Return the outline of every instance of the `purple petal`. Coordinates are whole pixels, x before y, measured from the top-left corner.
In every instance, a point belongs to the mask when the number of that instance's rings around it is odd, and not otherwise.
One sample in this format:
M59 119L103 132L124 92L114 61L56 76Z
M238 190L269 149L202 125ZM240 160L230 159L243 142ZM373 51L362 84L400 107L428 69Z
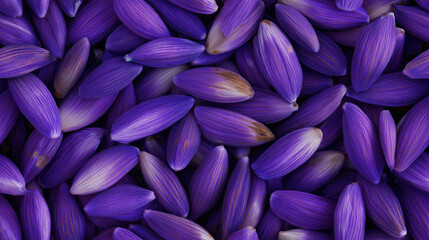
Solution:
M146 137L144 140L144 145L143 149L147 152L162 160L166 160L166 151L167 139L160 135L153 135Z
M339 152L333 151L322 151L316 153L310 159L297 169L286 176L284 184L284 188L287 189L300 191L307 192L312 192L318 189L323 186L334 178L338 173L343 165L344 159L344 155Z
M341 84L338 84L319 93L314 95L304 102L299 106L299 110L295 113L289 118L284 121L277 127L276 131L276 135L283 135L287 133L304 127L308 127L315 126L320 123L327 119L330 115L334 113L339 106L347 90L345 86Z
M94 240L113 240L113 231L116 229L112 227L113 228L106 229L103 231L102 231L93 238L91 239Z
M21 112L34 127L41 133L47 137L52 138L58 138L61 134L61 121L58 108L53 97L44 83L38 78L32 74L28 74L23 76L9 79L8 84L9 88L14 100Z
M0 113L1 111L0 118L0 143L4 142L3 141L8 135L11 131L14 125L18 118L19 111L15 103L9 90L5 90L4 92L0 93Z
M336 5L339 9L347 11L353 11L360 7L362 4L363 0L336 0Z
M325 187L321 190L320 195L323 197L333 200L337 200L345 187L350 184L357 181L357 176L358 176L357 172L353 171L346 171L338 174L332 181L325 185Z
M85 217L79 205L74 196L70 195L68 185L64 183L55 189L51 195L50 202L50 207L52 218L52 229L54 234L57 239L84 239L86 227Z
M393 10L392 5L395 3L400 2L397 0L367 0L363 1L362 6L370 17L370 22L372 22L376 19L385 14L392 11Z
M187 96L172 95L170 96L164 96L143 102L130 109L120 116L113 124L111 134L111 139L118 142L126 143L152 135L161 131L169 127L186 115L186 114L192 107L194 103L194 99Z
M59 63L58 61L55 61L39 69L38 73L36 76L47 86L50 91L52 91L53 87L53 82Z
M335 209L334 220L334 227L335 239L341 240L358 239L363 239L365 234L365 221L366 221L364 201L362 197L362 193L358 184L356 183L352 183L345 188L340 196Z
M185 191L182 185L177 177L171 169L164 162L152 155L146 152L140 152L140 163L142 170L143 177L148 186L155 192L156 197L159 202L167 211L180 216L187 217L189 210L189 205L187 196Z
M243 77L236 73L222 68L206 67L198 68L185 71L176 75L173 80L174 83L178 88L186 93L190 94L197 98L213 102L228 103L241 102L249 99L253 97L254 91L250 85Z
M24 145L26 140L28 136L27 129L27 124L28 124L24 117L20 114L19 115L14 126L10 132L9 138L10 142L12 155L12 159L21 159L21 156Z
M395 122L392 116L388 110L385 110L380 113L379 124L379 132L380 144L385 158L388 166L390 170L393 170L395 163L396 138L396 127Z
M219 146L210 151L210 152L199 166L193 175L189 186L191 210L190 217L192 219L196 219L212 208L221 196L228 176L228 155L226 150L223 146Z
M18 17L22 16L23 11L22 0L3 0L5 1L0 1L0 12L8 16L13 17Z
M170 34L165 24L161 18L155 10L147 3L143 0L113 0L114 10L116 14L122 23L131 31L141 37L150 40L158 38L163 38L170 37Z
M134 50L138 47L145 43L146 41L129 30L123 25L118 26L113 32L111 32L107 38L105 46L106 49L113 52L124 54Z
M348 29L333 31L328 31L326 34L334 41L339 44L349 47L355 47L360 34L367 25L366 25L358 27L349 29Z
M293 191L277 191L272 194L270 200L270 205L273 212L283 220L292 225L307 229L313 230L332 229L334 225L334 218L335 202L325 198L308 193Z
M259 240L258 235L253 227L249 226L242 229L231 234L228 238L228 240Z
M108 60L104 62L87 75L83 80L79 88L79 95L85 98L98 98L113 94L118 92L124 88L132 82L137 75L139 75L143 68L136 64L125 62L121 57L117 57Z
M317 35L320 44L320 48L318 52L310 51L298 45L295 46L296 53L300 61L308 67L316 71L326 75L333 76L342 76L346 74L347 68L347 59L344 53L335 42L330 39L330 37L324 34L317 30Z
M113 233L113 239L116 240L143 240L135 234L129 230L120 227L116 227Z
M427 30L429 27L429 12L424 10L419 7L411 6L404 6L394 5L395 11L396 20L399 25L404 28L406 32L428 43L429 43L429 33Z
M426 50L426 51L422 53L408 63L404 69L403 72L405 75L413 79L425 79L429 78L429 50Z
M73 44L77 41L83 37L89 38L88 39L92 45L101 41L112 31L119 25L119 22L114 11L113 6L112 0L92 0L80 10L76 17L72 20L68 26L68 30L67 39L68 44Z
M416 0L416 3L421 7L428 11L429 11L429 2L428 2L425 0Z
M197 152L192 160L192 164L199 165L201 164L210 151L216 147L216 145L215 145L210 142L209 142L203 138L202 137L200 144L199 148L198 148Z
M342 118L343 112L342 108L339 107L335 112L330 115L326 120L317 126L318 128L322 130L323 136L322 142L320 144L319 149L321 149L325 148L329 146L337 140L342 134Z
M118 146L103 150L89 159L81 168L74 179L73 184L71 187L70 192L75 195L85 195L98 192L108 188L117 182L137 164L138 160L138 149L135 147L124 145Z
M266 212L260 221L257 227L257 232L260 239L267 240L277 240L280 231L283 223L282 222L280 218L278 218L270 209L266 211Z
M229 147L228 150L231 155L237 160L238 160L244 157L249 157L250 155L251 148L249 147Z
M78 11L81 4L82 4L82 0L57 0L60 6L65 14L70 17L75 17Z
M404 217L401 206L398 199L393 191L389 186L383 179L380 183L376 184L366 181L361 175L358 179L360 187L361 187L366 210L367 213L371 220L382 230L386 233L394 237L399 238L404 237L407 233Z
M134 62L146 66L158 68L161 67L172 67L187 63L197 58L204 50L204 46L190 40L181 38L168 37L164 38L156 39L144 44L136 49L132 52L124 56L125 61L130 62Z
M429 179L427 175L427 173L429 170L429 153L427 153L423 152L405 171L399 173L395 173L398 177L406 181L415 187L423 191L429 192Z
M265 206L265 201L267 194L266 184L265 181L260 179L254 175L252 175L251 182L251 187L250 185L251 193L250 191L246 209L241 226L242 228L247 226L256 227L258 224L264 212Z
M226 238L236 231L239 230L242 223L243 222L249 195L251 182L251 175L249 163L249 158L243 158L238 161L231 174L227 184L223 201L222 205L221 220L221 224L222 234L223 238Z
M396 42L394 51L392 56L385 70L385 72L392 72L399 71L402 69L403 65L405 37L405 33L404 29L396 27Z
M368 25L361 33L357 41L355 50L353 55L351 71L351 77L353 88L355 91L359 92L367 90L371 87L380 76L386 67L394 52L396 43L396 37L395 18L393 13L388 13Z
M239 47L249 40L256 32L264 11L264 5L262 1L256 0L243 0L241 1L226 1L220 12L216 17L211 27L207 38L206 51L211 54L221 54L235 49Z
M198 66L202 66L214 64L222 61L226 59L227 59L233 55L234 51L231 51L219 54L214 55L210 54L205 51L204 52L192 61L191 62L192 65Z
M198 106L194 109L194 113L204 137L213 142L221 144L225 144L231 146L256 146L270 141L274 139L274 136L268 128L255 120L241 114L234 112L217 108ZM222 119L218 117L222 115Z
M335 1L327 0L303 0L299 1L295 0L280 0L279 2L286 5L296 9L301 12L304 16L308 18L311 23L315 26L324 29L332 30L339 29L346 29L356 27L365 24L369 22L369 16L362 7L360 7L353 11L345 11L341 10L336 6Z
M151 228L158 234L165 239L174 240L192 239L209 240L214 240L214 238L203 228L199 225L185 218L180 217L170 214L152 210L146 210L144 214L144 218L148 223Z
M379 144L378 135L375 128L366 114L357 106L351 103L346 103L342 106L344 111L342 124L343 126L343 133L345 146L349 157L354 166L360 174L373 183L378 183L380 179L385 163L383 159L382 152Z
M25 182L24 178L18 168L12 161L5 157L1 155L0 156L0 193L2 193L12 195L24 195L27 190L25 188Z
M0 48L0 78L11 78L21 76L31 72L40 68L54 61L48 50L32 45L10 45Z
M429 124L427 124L429 121L429 96L428 96L415 105L411 109L405 116L402 124L399 128L397 138L396 158L395 163L395 171L399 172L403 171L409 167L412 163L429 145Z
M291 229L293 230L281 231L279 234L279 240L331 240L334 238L326 234L315 231L303 229Z
M46 0L26 0L27 5L29 6L38 18L45 18L46 15L47 17L49 5L50 6L54 1Z
M211 14L217 11L218 7L215 0L189 0L185 1L181 0L166 0L180 7L189 11L201 14Z
M9 240L22 240L21 226L15 211L7 200L0 194L0 210L2 214L0 216L0 222L2 223L0 226L0 236L2 236L2 239Z
M4 45L26 44L39 46L40 42L32 25L26 18L22 17L12 17L0 14L0 43ZM0 8L1 10L1 5Z
M77 82L81 76L86 65L89 56L90 48L90 44L87 38L83 37L76 42L68 51L65 56L58 68L55 75L54 84L55 96L59 98L64 98L68 93L71 89Z
M411 238L410 234L408 234L404 237L403 238L399 238L393 237L389 235L378 229L374 228L365 232L365 240L399 240L397 239L404 240L410 240Z
M51 231L51 219L49 209L47 204L45 200L39 190L28 190L24 196L21 201L20 208L20 216L25 239L49 240Z
M134 88L132 83L131 83L126 87L120 91L117 98L107 114L106 125L106 129L110 129L114 122L120 115L136 105L136 98Z
M332 77L327 76L311 70L304 70L303 73L303 82L302 89L300 95L300 96L305 97L309 97L333 86L333 81Z
M237 65L239 69L242 74L251 84L253 86L260 88L265 88L263 89L269 88L270 84L264 77L260 71L257 64L255 57L253 48L250 43L246 43L241 47L236 50L235 56ZM218 54L214 56L219 56Z
M130 225L129 228L130 230L140 237L145 240L163 240L157 234L153 232L150 228L138 225Z
M291 103L295 102L301 90L302 84L302 70L294 50L290 42L286 36L274 23L264 19L259 26L259 32L253 41L255 58L256 58L259 68L265 77L284 99Z

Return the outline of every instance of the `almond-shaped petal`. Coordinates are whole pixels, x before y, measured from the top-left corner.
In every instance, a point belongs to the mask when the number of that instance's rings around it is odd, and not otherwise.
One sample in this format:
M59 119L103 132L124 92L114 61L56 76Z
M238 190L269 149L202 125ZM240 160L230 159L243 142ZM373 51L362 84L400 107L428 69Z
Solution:
M51 218L49 209L45 199L40 191L36 189L28 190L21 200L20 207L20 214L21 222L25 239L49 240L51 232Z
M364 0L336 0L335 2L337 7L342 10L349 11L353 11L360 7L362 5L363 1Z
M51 194L49 204L51 212L52 220L52 230L57 240L58 239L84 239L85 237L86 226L85 217L77 201L74 196L70 194L68 185L65 183L63 183L54 190Z
M0 12L8 16L13 17L18 17L22 16L23 11L22 0L5 0L0 2Z
M51 139L38 132L37 130L34 130L27 139L24 146L22 155L21 164L22 173L27 183L36 177L46 166L52 159L60 146L63 137L62 133L59 137Z
M342 133L342 117L343 111L341 107L338 107L336 111L329 116L326 120L317 126L318 128L322 130L323 136L322 142L320 144L319 149L323 149L329 146L335 142L335 141L341 137Z
M197 68L185 71L176 75L173 79L174 84L181 90L197 98L213 102L228 103L240 102L251 99L253 97L254 91L250 85L243 77L236 73L223 68L207 67L203 67L201 68Z
M378 184L374 184L366 180L361 176L357 178L362 191L363 197L365 204L366 211L370 219L382 230L393 237L399 238L404 237L407 233L404 217L400 203L394 192L384 180L380 181Z
M142 239L131 231L127 229L119 227L117 227L113 232L113 240L142 240Z
M150 227L159 235L165 239L174 240L192 239L209 240L214 240L214 238L203 228L199 225L185 218L179 217L172 214L151 210L146 210L144 213L144 217Z
M0 78L11 78L21 76L31 72L40 68L54 61L54 60L49 51L40 47L32 45L11 45L0 48Z
M106 49L113 52L118 53L124 54L134 50L146 42L144 39L139 36L136 35L123 25L119 25L115 30L111 32L107 38L105 46Z
M195 108L194 113L204 137L213 142L221 144L225 144L231 146L256 146L273 140L274 136L267 127L255 120L244 115L231 111L218 108L199 106Z
M147 39L165 38L170 36L169 30L161 18L158 14L146 1L142 0L112 0L114 8L116 15L123 24L131 31L141 37Z
M404 55L405 35L405 30L397 27L396 30L396 42L394 52L385 70L385 72L391 72L400 71L403 67Z
M23 76L9 79L8 82L8 86L16 104L21 112L34 127L41 133L47 137L52 138L58 138L61 134L61 120L58 108L52 95L44 83L39 78L32 74L28 74Z
M110 129L114 122L120 115L136 105L136 99L134 87L132 83L129 83L124 89L120 91L114 103L107 114L106 125L106 129Z
M198 66L212 65L210 64L213 64L218 63L226 59L227 59L233 55L234 51L231 51L219 54L214 55L210 54L205 51L190 63L193 65Z
M91 1L80 10L76 16L68 25L67 44L73 44L77 41L83 37L87 37L91 44L92 45L101 41L112 31L119 25L119 21L114 11L113 6L112 0L94 0L96 1Z
M140 152L140 163L142 170L143 177L145 181L148 185L155 193L157 200L167 211L182 217L186 217L189 212L189 202L185 191L181 183L177 177L174 173L168 166L168 165L156 157L146 152Z
M142 65L156 68L165 67L172 67L187 63L192 61L198 57L205 49L203 45L184 38L166 37L168 38L164 38L156 39L144 44L125 56L124 58L127 62L131 61Z
M334 201L308 193L295 191L280 190L282 191L277 191L272 194L270 200L270 205L273 212L283 220L292 225L311 230L317 230L332 229L334 226L334 212L336 204Z
M298 45L295 46L295 50L299 60L305 65L310 68L316 71L329 76L342 76L346 74L347 68L347 60L346 56L341 48L328 36L324 34L319 31L317 31L318 40L320 44L320 48L318 52L310 51Z
M282 136L287 133L304 127L308 127L315 126L320 123L327 119L330 115L334 113L341 103L342 100L348 89L343 85L339 84L326 89L319 93L314 95L308 99L300 105L298 110L289 118L288 118L279 125L276 130L276 135L280 135Z
M151 191L134 185L124 184L122 185L118 185L111 188L96 195L85 205L84 210L89 216L107 217L119 220L132 221L137 221L141 219L146 205L155 199L155 194Z
M24 178L16 165L10 160L4 156L0 155L0 193L12 195L24 195L26 191Z
M427 153L423 152L405 171L399 173L395 173L398 177L406 181L415 187L423 191L428 192L429 192L429 178L427 174L429 170L429 153Z
M419 7L413 6L405 6L393 5L395 10L395 15L397 23L403 28L404 28L406 32L428 43L429 43L429 33L427 30L429 27L429 12Z
M330 31L326 32L327 35L334 41L339 44L349 47L355 47L360 34L367 25L349 29Z
M70 192L75 195L85 195L98 192L108 188L113 185L132 169L138 162L138 156L139 150L135 147L124 145L120 145L103 150L92 157L84 164L75 177L71 187Z
M318 52L320 47L318 37L314 29L308 20L297 10L293 8L283 4L276 4L275 9L277 18L281 27L286 34L288 36L298 44L309 51L314 52Z
M393 73L382 74L377 81L367 90L362 92L357 92L351 89L348 91L347 96L362 102L376 105L393 107L406 106L414 104L429 94L429 82L425 79L412 79L404 75L400 72Z
M39 18L44 18L47 16L49 8L53 1L47 0L26 0L27 5L31 8L35 15Z
M183 118L192 107L194 103L194 99L188 96L176 95L172 95L170 96L164 96L143 102L130 109L124 113L113 123L112 127L111 136L112 140L123 143L127 143L139 139L155 134L169 127L182 118Z
M65 14L70 17L75 17L82 3L82 0L57 0L58 3Z
M279 139L264 152L252 165L253 170L257 176L263 179L272 179L281 177L296 169L307 161L317 150L322 139L322 131L317 128L311 127L309 128L303 128L292 132Z
M39 46L40 42L34 28L28 20L24 17L11 17L6 15L0 14L0 44L5 45L26 44Z
M404 240L408 240L412 239L411 236L411 234L407 234L405 237L399 238L393 237L380 230L376 228L372 229L365 232L365 240L399 240L397 239Z
M318 189L323 186L334 178L338 173L342 167L345 158L343 154L339 152L330 150L328 151L321 151L314 154L310 159L297 169L286 176L283 187L286 189L301 191L306 192L312 192Z
M307 17L314 26L319 28L331 30L352 28L358 26L363 25L369 22L369 16L362 7L358 7L356 10L350 11L345 11L340 9L336 6L335 1L327 0L280 0L279 2L286 5L296 9L302 13L306 17Z
M426 50L426 51L420 54L409 62L407 64L403 71L404 74L409 77L413 79L425 79L429 78L429 50Z
M87 38L83 37L76 42L67 52L65 56L61 62L56 72L54 80L54 86L55 96L58 98L64 98L72 88L77 82L81 76L86 65L89 56L90 48L90 44Z
M394 120L392 116L388 110L385 110L380 113L379 124L379 133L380 143L387 165L391 171L394 169L395 163L396 137L396 125Z
M366 114L357 106L351 103L345 103L343 106L343 121L342 119L344 141L348 156L358 172L372 183L379 183L385 163L382 153L378 138L378 134L373 124Z
M231 234L228 238L228 240L259 240L258 235L256 231L253 227L249 226L242 229Z
M3 141L8 135L11 131L14 125L18 118L19 111L9 90L5 90L4 92L0 93L0 113L1 111L0 118L0 143L4 142Z
M230 176L227 184L223 201L222 205L221 216L221 228L222 236L224 239L231 235L235 231L239 230L242 223L243 222L249 195L251 183L251 174L249 160L247 157L239 160Z
M388 13L368 25L361 33L358 38L352 60L351 69L351 78L353 89L358 92L368 90L373 85L383 72L392 56L395 49L396 41L396 36L395 17L393 13Z
M98 98L113 94L118 92L124 88L128 85L139 75L143 68L139 65L132 63L125 62L122 57L117 57L108 60L104 62L87 75L83 80L79 87L79 95L84 98L92 98L90 99Z
M342 240L356 239L356 240L360 239L363 240L365 233L365 224L366 218L364 201L362 195L361 189L357 183L352 183L345 188L340 196L335 209L334 218L334 229L335 239Z
M303 229L291 229L293 230L281 231L279 234L279 240L331 240L334 238L333 237L324 233L316 231Z
M395 163L395 171L401 172L408 168L417 157L428 147L429 143L429 96L428 96L415 105L408 112L405 116L401 126L399 128L397 136L396 158Z
M272 22L267 20L265 20L260 23L258 33L253 41L255 57L260 70L265 77L283 98L289 102L294 103L299 95L302 87L302 70L293 47L286 35Z
M264 5L262 1L258 0L244 0L240 1L226 1L220 12L216 17L211 27L207 38L206 47L207 52L211 54L219 54L233 50L239 47L249 40L256 32L264 11Z
M129 229L141 238L145 240L162 240L161 237L160 237L148 227L144 226L136 225L131 225L130 224Z
M211 14L217 11L218 7L215 0L166 0L182 8L195 13L204 14Z
M257 233L260 239L269 240L277 240L278 236L283 224L282 220L275 214L274 214L272 210L268 209L259 222L257 228Z
M333 86L333 81L332 77L328 76L325 75L315 71L307 69L306 68L303 72L303 80L302 89L300 95L300 96L305 97L309 97L324 90Z
M265 78L260 71L255 58L253 47L250 43L246 43L235 51L235 56L236 62L241 74L248 80L251 85L260 88L265 88L263 89L269 88L270 84ZM213 56L219 56L218 54Z
M15 212L15 211L9 202L0 194L0 210L2 214L0 216L0 235L2 239L7 240L22 240L21 226L16 213Z
M320 193L320 196L333 200L337 200L345 187L350 184L357 181L357 179L358 173L354 171L343 171L345 172L340 172L334 179L324 186Z
M61 59L63 57L66 43L67 29L63 14L61 10L56 1L44 0L28 0L26 1L39 2L48 2L49 7L47 10L46 17L40 18L36 16L33 16L33 22L45 47L50 51L52 57Z
M189 186L191 210L190 217L192 219L196 219L212 208L221 196L228 176L228 154L226 150L223 146L218 146L211 150L192 176L192 178Z
M252 175L251 179L251 183L249 196L244 217L243 216L243 221L241 225L242 228L249 226L253 227L253 228L257 226L264 212L265 208L265 201L267 196L267 192L266 185L265 181L261 179L254 175Z

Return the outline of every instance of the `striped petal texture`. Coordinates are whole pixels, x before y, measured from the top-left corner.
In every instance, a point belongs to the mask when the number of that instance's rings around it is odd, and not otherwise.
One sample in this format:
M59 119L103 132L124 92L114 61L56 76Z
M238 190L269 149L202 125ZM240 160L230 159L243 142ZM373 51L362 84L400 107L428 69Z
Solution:
M21 200L20 207L20 217L23 231L25 239L30 239L49 240L51 231L51 218L49 209L45 199L40 191L36 189L31 190L27 191Z
M396 20L401 27L405 29L406 32L422 40L427 43L429 43L429 34L426 30L429 26L429 15L428 11L426 11L419 7L413 6L404 6L394 5L395 14Z
M0 216L0 236L2 239L9 240L21 240L22 238L21 226L19 221L17 215L9 202L1 195L0 196L0 208L2 213Z
M31 23L24 17L12 17L0 14L0 33L1 31L0 39L0 43L4 45L25 44L40 46L40 42L37 35L35 30Z
M15 123L18 118L18 115L19 111L15 103L9 90L5 90L4 92L0 93L0 106L2 114L0 116L0 143L4 142L3 141L8 135L12 129Z
M246 206L246 210L241 227L246 227L248 226L253 227L257 226L264 212L264 210L267 194L266 184L265 181L259 178L252 174L251 181L251 185L250 187L251 191L249 194L248 202Z
M117 227L113 232L113 239L118 240L141 240L141 238L139 237L131 231L120 227Z
M258 64L255 58L253 47L250 43L246 43L235 51L235 56L238 69L239 68L240 72L251 85L256 87L265 89L269 87L270 83L266 80L259 69ZM213 56L219 56L218 54Z
M302 229L291 229L293 230L281 231L279 234L279 240L331 240L334 239L330 236L326 234L317 231Z
M25 180L18 168L11 160L0 154L0 193L12 195L24 195L27 191L25 187Z
M428 186L429 179L427 176L426 172L428 171L429 165L429 153L428 153L423 152L405 171L395 174L401 179L405 180L415 187L423 191L428 192L429 192L429 184Z
M110 51L112 52L124 54L132 51L146 42L146 40L137 35L132 32L126 27L123 25L119 25L115 30L110 33L106 40L105 48Z
M75 17L82 3L82 0L59 0L57 1L64 13L65 14L70 17Z
M48 15L47 14L50 4L50 0L26 0L27 5L31 8L35 15L39 18L44 18Z
M415 58L409 62L407 64L403 71L404 74L409 77L413 79L425 79L429 78L429 50L426 50L426 51L422 53Z
M6 0L1 2L0 3L0 12L7 15L11 17L18 17L22 15L23 11L22 0Z
M201 14L211 14L217 11L218 7L215 0L190 0L186 1L180 0L166 0L176 5L189 11Z
M388 110L385 110L380 113L379 124L379 133L380 143L387 165L391 171L394 168L395 164L396 136L396 125L394 120L392 116Z

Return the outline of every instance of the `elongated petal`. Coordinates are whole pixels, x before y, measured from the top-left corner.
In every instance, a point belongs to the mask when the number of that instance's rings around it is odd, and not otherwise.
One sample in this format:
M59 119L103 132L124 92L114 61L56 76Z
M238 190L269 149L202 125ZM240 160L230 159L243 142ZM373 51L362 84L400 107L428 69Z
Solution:
M299 110L295 113L289 118L284 121L277 127L276 132L277 135L283 135L291 131L305 127L315 126L323 121L329 117L339 106L347 90L345 86L341 84L338 84L319 93L311 97L304 102L299 106Z
M26 44L39 46L40 42L32 25L26 18L22 17L12 17L5 15L0 14L0 43L4 45ZM0 8L1 10L1 5Z
M200 66L204 66L214 64L222 61L230 57L231 57L234 52L235 51L231 51L219 54L214 55L210 54L205 51L190 63L193 65Z
M245 213L249 195L251 183L251 175L249 163L249 158L241 158L237 163L229 179L227 184L223 201L222 205L221 218L221 229L223 238L227 238L230 234L240 229Z
M145 66L160 68L158 67L172 67L180 65L191 61L198 57L204 50L204 46L190 40L181 38L168 37L154 40L142 45L132 52L126 55L124 58L127 62L131 61Z
M125 145L121 145L104 150L90 158L82 167L77 174L71 187L70 192L75 195L84 195L99 192L111 186L121 179L126 174L138 163L138 149L135 147Z
M34 127L41 133L47 137L52 138L58 138L61 134L61 120L58 108L53 97L44 83L38 78L32 74L28 74L20 77L8 79L8 85L14 100L21 112Z
M116 227L113 233L113 239L116 240L141 240L141 238L139 237L131 231L120 227Z
M257 227L257 233L260 239L273 240L277 240L280 229L281 231L282 224L283 224L281 219L277 217L277 215L273 213L273 211L269 209L268 209L261 219Z
M406 114L402 124L399 128L397 138L396 158L395 165L395 171L401 172L411 165L414 160L426 149L429 144L429 124L427 124L429 121L429 96L428 96L415 105L410 111Z
M226 1L220 12L216 17L211 27L207 38L206 49L209 54L219 54L233 50L239 47L249 40L256 32L264 11L264 5L262 1L258 0L245 0L241 1Z
M429 35L428 31L426 31L429 27L429 12L424 10L419 7L411 6L405 6L393 5L395 9L395 14L396 20L401 27L405 29L406 32L428 43L429 43Z
M28 136L27 127L27 122L23 116L19 114L15 124L11 131L9 136L11 147L12 159L21 159L21 156L24 145L26 140Z
M353 55L351 71L351 77L353 88L355 91L359 92L367 90L371 87L380 76L386 67L394 51L396 43L396 37L395 18L393 13L388 13L367 26L361 33L357 41L355 50Z
M89 38L88 39L92 45L104 39L110 32L114 30L117 25L119 25L119 22L114 10L112 0L94 0L96 1L91 1L80 10L76 16L70 23L68 26L68 30L67 39L68 44L73 44L77 41L83 37Z
M75 17L82 3L82 0L57 0L58 3L65 14L70 17Z
M0 196L0 210L2 213L0 216L0 236L5 240L22 240L21 226L16 213L15 212L15 211L7 200L1 195Z
M63 183L57 188L52 192L49 204L51 212L52 218L52 228L54 234L57 239L84 239L85 235L86 227L85 217L79 205L74 196L69 193L69 188L67 184Z
M189 204L187 196L185 191L182 185L177 177L171 169L164 162L152 155L146 152L140 152L140 164L142 169L143 177L148 185L155 193L157 199L162 206L168 211L179 216L187 217L189 210Z
M250 43L246 43L241 47L237 49L235 55L237 66L242 74L249 82L253 86L260 88L269 88L270 84L265 78L260 71L256 61L253 48ZM218 54L214 56L219 56Z
M0 193L2 193L12 195L23 195L26 191L25 186L25 182L24 178L18 168L12 161L5 157L1 155L0 156Z
M287 175L284 184L284 188L287 189L296 190L306 192L312 192L318 189L323 186L334 178L338 173L343 165L344 159L344 155L339 152L333 151L322 151L318 152L299 168Z
M259 240L258 235L253 227L249 226L242 229L231 234L228 238L228 240Z
M201 14L211 14L217 11L218 7L215 0L186 0L188 1L180 0L166 0L180 7L189 11Z
M360 101L375 105L396 107L401 106L405 106L417 103L421 99L429 94L429 82L425 79L411 79L399 72L394 73L382 74L379 79L367 90L362 92L357 92L351 89L347 94L347 96Z
M405 180L412 185L417 188L423 191L428 192L429 192L429 179L427 175L427 172L429 168L429 153L427 153L423 152L405 171L398 173L394 173L400 178Z
M396 126L394 120L392 116L388 110L385 110L380 113L379 124L379 132L380 144L389 169L391 170L394 168L395 164L396 136Z
M35 130L30 135L27 140L24 147L22 155L21 164L22 172L25 179L27 183L37 176L46 166L51 160L54 156L60 146L63 137L62 134L57 138L51 139L38 132L39 131Z
M311 96L333 86L333 81L332 77L328 76L325 75L312 70L307 69L303 71L303 82L302 89L300 95L300 96L307 97Z
M386 233L394 237L399 238L404 237L407 233L404 217L401 206L398 199L393 191L385 181L380 181L380 183L376 184L369 182L360 176L358 179L360 187L361 187L364 201L365 201L365 205L366 211L373 222L382 230Z
M319 41L315 31L308 20L297 10L293 8L286 5L280 4L276 4L275 8L276 12L276 16L282 29L288 36L298 44L304 48L312 52L319 52Z
M51 218L48 206L40 191L36 189L27 191L22 200L20 206L20 216L25 239L30 239L49 240L51 231Z
M368 14L370 18L370 22L371 22L383 15L393 10L392 6L393 4L398 2L398 0L367 0L363 1L362 6Z
M165 24L161 18L158 14L146 1L142 0L113 0L114 10L116 14L122 23L130 30L134 33L143 38L153 40L151 39L170 37L170 34Z
M356 10L350 11L344 11L336 7L335 1L327 0L280 0L279 2L286 5L294 8L301 12L305 16L309 19L312 24L317 27L330 30L351 28L363 25L369 22L369 16L362 7L358 7Z
M228 103L241 102L252 98L254 91L250 85L243 77L238 74L222 68L205 67L203 68L197 68L185 71L176 75L173 80L174 83L179 89L200 99L215 102Z
M308 67L318 72L331 76L342 76L346 74L347 68L347 60L345 55L336 43L328 36L324 34L317 30L317 36L320 44L320 48L318 52L310 51L300 46L295 46L296 53L300 61Z
M334 227L335 239L341 240L344 239L346 240L351 239L364 239L365 231L365 219L366 221L364 201L362 197L362 193L358 184L356 183L352 183L345 188L340 196L335 209L334 220Z
M351 103L347 103L343 105L344 114L343 112L343 131L344 141L348 156L359 173L372 183L378 183L380 179L385 163L383 159L382 152L379 144L378 135L375 128L366 114L357 106Z
M334 41L339 44L349 47L355 47L360 34L367 25L366 25L358 27L344 30L330 31L326 32L327 35Z
M295 226L312 230L332 229L334 225L334 218L335 202L328 199L307 193L295 191L288 191L284 190L282 191L277 191L272 194L270 200L270 205L273 212L283 220Z
M0 12L11 17L19 17L22 15L23 11L22 0L6 0L0 2Z
M165 239L177 240L190 239L213 240L214 238L203 228L199 225L185 218L180 217L170 214L152 210L146 210L144 214L144 218L152 229L158 234Z
M0 114L0 143L2 143L12 129L18 117L19 110L15 103L9 90L5 90L4 92L0 93L0 110L2 114Z
M295 52L290 42L286 36L274 23L267 20L265 20L260 23L258 33L253 42L254 48L254 52L259 68L265 77L284 99L291 103L295 102L301 90L302 84L302 71Z
M321 190L320 195L323 197L333 200L337 200L345 187L350 184L357 181L357 179L358 173L354 171L346 171L339 173L332 181L325 185L325 187Z
M260 179L252 174L250 191L245 213L241 227L245 227L249 226L253 227L253 228L257 226L264 212L265 205L265 201L267 194L266 184L265 181Z
M405 37L405 33L404 29L396 27L396 42L394 51L392 56L385 70L385 72L392 72L399 71L403 68L404 54Z
M317 126L318 128L322 130L323 136L322 142L320 144L319 149L321 149L325 148L329 146L337 140L342 134L342 116L343 112L342 108L339 107L335 112L330 115L326 120Z
M199 106L195 108L194 113L203 134L206 138L215 143L224 144L231 146L256 146L270 141L274 139L274 136L269 129L262 124L253 119L238 113L217 108ZM223 116L220 119L219 116Z
M160 237L148 227L137 225L131 225L130 224L129 229L141 238L145 240L162 240L161 237Z
M129 52L132 51L146 42L144 39L139 36L136 35L123 25L119 25L113 32L111 32L107 38L105 46L107 50L114 52L120 53L124 54Z
M40 68L54 61L48 50L32 45L10 45L0 48L0 78L9 78L21 76L31 72Z
M90 48L90 44L87 38L83 37L76 42L68 51L65 56L58 68L55 75L54 84L55 96L59 98L64 98L79 79L86 65L89 56Z
M132 83L131 83L126 87L120 91L117 98L109 111L107 115L106 124L106 129L110 129L115 120L123 113L125 112L136 105L136 98L134 88Z
M327 234L315 231L303 229L291 229L293 230L281 231L279 234L279 240L332 240L333 238Z
M121 57L117 57L108 60L104 62L96 68L84 78L79 88L79 95L85 98L98 98L106 96L118 92L124 88L131 83L134 78L142 72L142 67L136 64L130 63L125 62Z
M429 50L426 50L426 51L422 53L412 60L407 64L403 71L404 74L411 78L416 79L425 79L429 78Z
M111 136L112 140L123 143L130 142L159 132L169 127L186 115L186 114L192 107L194 102L193 98L186 96L165 96L143 102L130 109L120 116L114 123L112 127Z
M363 0L336 0L335 2L337 7L342 10L349 11L353 11L360 7L362 4Z
M48 9L50 5L50 2L53 2L49 0L26 0L27 5L31 8L35 15L39 18L45 18L47 15Z

